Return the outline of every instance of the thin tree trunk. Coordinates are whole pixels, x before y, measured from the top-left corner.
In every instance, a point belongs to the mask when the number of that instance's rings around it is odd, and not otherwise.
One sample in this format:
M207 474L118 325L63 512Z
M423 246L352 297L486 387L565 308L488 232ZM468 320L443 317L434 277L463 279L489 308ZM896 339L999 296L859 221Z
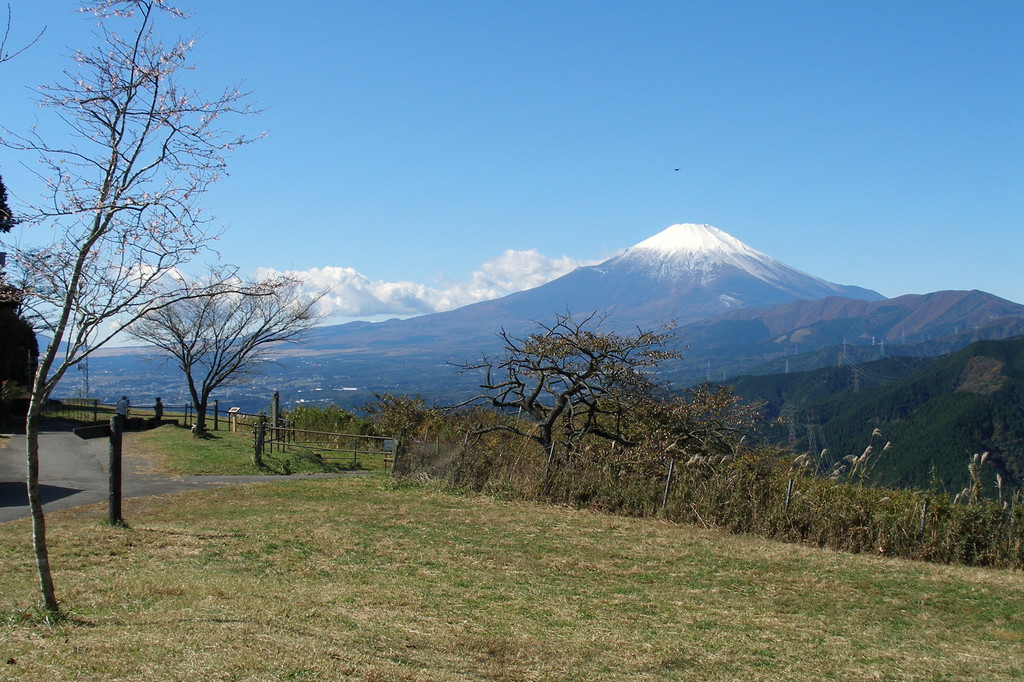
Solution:
M59 606L56 597L49 559L45 528L45 522L39 485L39 416L35 401L30 404L26 418L27 492L32 521L32 534L34 553L39 584L41 604L47 615L54 618L60 615Z
M193 428L193 436L197 438L205 437L207 433L206 421L207 405L203 403L196 404L195 424Z
M193 427L193 437L198 438L203 438L206 434L206 418L209 393L204 389L202 396L198 390L190 370L185 371L189 391L193 406L195 410L195 423Z

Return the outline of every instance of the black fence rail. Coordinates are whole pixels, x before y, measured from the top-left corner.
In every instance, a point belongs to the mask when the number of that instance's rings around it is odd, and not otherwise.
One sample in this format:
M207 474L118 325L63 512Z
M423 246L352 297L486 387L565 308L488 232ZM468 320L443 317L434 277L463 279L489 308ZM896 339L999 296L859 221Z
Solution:
M43 416L85 422L94 422L114 416L116 405L113 403L104 403L97 398L81 397L70 397L50 400L43 412ZM238 407L221 408L218 400L212 400L208 406L206 416L206 428L215 431L225 429L232 432L249 432L256 428L257 424L272 418L263 413L245 413ZM196 419L195 405L189 403L178 405L160 402L145 404L131 402L129 414L131 417L177 419L187 427L194 426ZM286 428L291 425L278 418L279 425Z
M85 422L92 422L99 421L101 417L108 417L114 414L114 405L102 405L98 399L90 398L67 398L58 400L54 399L49 400L43 410L42 416L46 417L64 419Z
M43 416L85 422L94 422L109 418L115 414L116 405L112 403L103 403L97 398L74 397L70 398L51 399L44 408ZM179 405L154 402L153 404L137 404L133 402L130 406L129 416L147 419L156 418L171 420L178 420L187 427L193 426L196 420L195 409L191 403ZM239 424L245 429L252 428L261 416L242 413L235 407L226 411L219 408L219 402L215 400L208 407L206 418L207 429L218 430L223 426L234 432Z

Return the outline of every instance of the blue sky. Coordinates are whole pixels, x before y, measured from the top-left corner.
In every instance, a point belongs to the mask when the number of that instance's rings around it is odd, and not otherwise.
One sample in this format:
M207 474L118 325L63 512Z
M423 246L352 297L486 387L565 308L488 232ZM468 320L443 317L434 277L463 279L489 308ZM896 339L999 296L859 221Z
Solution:
M678 222L710 223L791 266L835 282L873 288L888 296L948 289L980 289L1024 303L1024 2L531 2L307 2L299 4L192 0L178 4L194 13L188 22L164 23L165 34L199 34L194 81L215 90L241 80L265 112L237 127L269 136L231 157L230 176L209 192L207 206L229 230L220 247L226 259L246 269L300 270L318 283L336 283L334 312L353 318L437 310L539 283L578 264L599 261ZM12 42L46 25L46 33L26 55L0 68L3 125L17 131L46 114L31 103L30 86L59 80L68 48L90 44L90 20L72 12L73 1L14 0ZM0 169L12 194L31 196L36 188L16 164L31 161L2 150Z

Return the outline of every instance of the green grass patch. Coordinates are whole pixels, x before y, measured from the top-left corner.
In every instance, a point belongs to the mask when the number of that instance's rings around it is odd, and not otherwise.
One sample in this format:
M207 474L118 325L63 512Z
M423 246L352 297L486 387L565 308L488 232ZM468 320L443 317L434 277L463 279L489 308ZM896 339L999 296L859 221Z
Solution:
M266 451L263 456L264 469L253 465L253 438L249 432L214 431L204 438L193 438L189 429L166 425L149 431L125 434L125 448L141 454L153 464L156 471L178 475L251 475L272 473L291 474L333 472L357 469L383 469L381 456L360 454L355 464L351 454L343 453L336 459L322 459L309 450L292 448L287 451Z
M128 529L104 527L102 504L49 515L52 558L59 596L76 620L49 629L24 616L35 591L27 520L0 525L0 569L5 577L0 616L0 657L4 675L16 679L591 680L742 679L1020 679L1024 674L1024 576L1016 572L927 564L821 550L680 525L472 495L453 496L418 487L395 487L377 476L278 482L124 501Z

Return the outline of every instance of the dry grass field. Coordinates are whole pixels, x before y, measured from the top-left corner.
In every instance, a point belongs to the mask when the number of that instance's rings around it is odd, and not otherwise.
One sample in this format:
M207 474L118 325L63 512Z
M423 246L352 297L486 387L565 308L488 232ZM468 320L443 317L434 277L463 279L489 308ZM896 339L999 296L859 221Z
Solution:
M310 481L286 481L125 501L126 530L103 526L104 508L86 507L49 516L57 593L73 618L52 628L36 623L30 607L34 593L27 521L0 525L0 678L23 680L356 680L1009 679L1024 678L1024 577L1020 573L925 564L830 552L669 524L475 496L454 496L422 488L392 486L382 475Z

